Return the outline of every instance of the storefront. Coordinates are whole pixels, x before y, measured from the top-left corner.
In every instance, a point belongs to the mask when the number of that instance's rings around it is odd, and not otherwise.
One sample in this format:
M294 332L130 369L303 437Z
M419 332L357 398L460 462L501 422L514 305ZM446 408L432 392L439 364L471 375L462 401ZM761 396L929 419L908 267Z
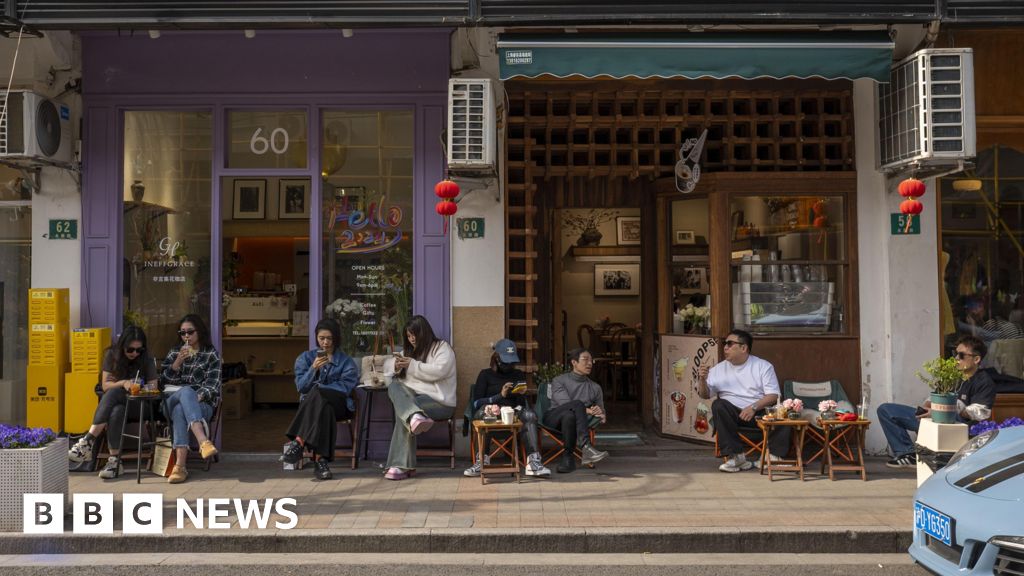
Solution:
M207 321L225 363L244 363L252 388L235 393L240 402L230 417L245 419L250 407L282 407L297 401L291 369L297 355L312 345L311 329L321 317L334 317L344 326L343 350L358 357L374 349L377 332L396 333L414 311L426 316L440 335L450 335L449 256L442 220L433 216L433 184L443 176L440 136L444 126L449 58L449 30L360 30L352 36L336 31L180 32L151 35L83 34L83 326L118 326L131 322L145 325L153 353L160 359L176 340L177 321L186 313L197 313ZM276 450L288 409L261 414L260 428L274 428L273 442L254 441L227 449L251 451Z
M707 337L724 337L731 327L755 333L754 353L773 362L781 380L839 380L850 399L859 400L861 381L857 245L857 164L855 156L853 78L887 79L893 47L886 37L830 35L823 37L787 36L785 43L769 36L649 37L500 37L498 44L509 107L507 139L507 324L533 364L561 360L568 350L582 344L598 351L601 378L618 420L652 425L666 435L710 438L707 426L695 426L698 404L692 376L698 356L718 359L717 343ZM672 416L683 397L691 399L684 415ZM672 365L686 367L675 376Z

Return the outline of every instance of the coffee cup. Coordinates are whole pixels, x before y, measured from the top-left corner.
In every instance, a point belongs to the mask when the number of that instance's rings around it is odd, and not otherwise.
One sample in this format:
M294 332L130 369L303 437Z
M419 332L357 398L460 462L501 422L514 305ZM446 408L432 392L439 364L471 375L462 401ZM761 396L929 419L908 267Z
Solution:
M506 425L512 425L515 421L515 412L514 408L506 406L501 408L501 417L502 423Z

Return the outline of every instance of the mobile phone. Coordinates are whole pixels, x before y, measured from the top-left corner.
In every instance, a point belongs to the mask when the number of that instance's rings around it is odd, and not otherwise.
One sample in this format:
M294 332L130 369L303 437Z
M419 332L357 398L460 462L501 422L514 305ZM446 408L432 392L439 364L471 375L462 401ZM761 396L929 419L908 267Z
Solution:
M915 412L915 416L919 416L924 414L928 412L928 410L920 406L917 406Z
M514 385L511 391L512 394L522 394L527 391L527 386L526 382L518 382L514 384Z
M326 358L327 354L326 350L322 349L318 349L317 353L317 357L320 358Z

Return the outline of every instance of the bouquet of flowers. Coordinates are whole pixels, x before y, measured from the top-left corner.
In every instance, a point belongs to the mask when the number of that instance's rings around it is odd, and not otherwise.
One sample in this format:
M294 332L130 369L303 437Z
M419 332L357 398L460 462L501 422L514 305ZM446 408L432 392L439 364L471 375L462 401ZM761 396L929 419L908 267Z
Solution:
M496 418L500 417L500 407L496 404L485 405L483 414L485 418Z
M830 400L823 400L819 402L818 409L819 412L834 412L838 407L837 401Z
M36 448L43 447L56 439L56 435L53 430L46 428L31 428L4 424L0 424L0 449Z
M690 332L702 331L707 322L710 317L710 309L706 306L693 306L693 304L688 304L676 312L674 316L678 320L684 323Z
M804 405L802 399L796 398L798 399L785 399L782 403L783 407L789 412L800 412L804 409Z
M362 314L364 309L363 303L355 300L340 298L330 304L325 308L325 312L328 316L332 317L340 322L354 318Z

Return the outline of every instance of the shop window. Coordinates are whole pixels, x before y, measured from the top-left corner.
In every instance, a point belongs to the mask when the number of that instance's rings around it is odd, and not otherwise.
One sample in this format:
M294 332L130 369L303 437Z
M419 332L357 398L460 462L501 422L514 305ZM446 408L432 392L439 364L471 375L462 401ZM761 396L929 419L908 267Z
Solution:
M731 309L733 326L759 334L786 333L845 333L846 288L848 277L846 209L842 196L812 196L780 195L776 196L736 196L731 203Z
M272 111L259 111L235 110L228 113L228 127L229 139L227 167L234 169L302 169L307 167L308 144L307 125L308 114L302 110Z
M31 229L32 221L30 188L24 183L20 171L0 165L0 263L0 422L14 423L23 421L25 401L25 375L28 358L28 295L31 278Z
M985 363L1014 376L1024 376L1024 277L1024 152L1010 147L997 145L979 152L975 170L940 179L942 247L940 271L944 289L941 304L941 330L947 353L951 353L959 336L972 335L981 338L990 349Z
M669 243L671 247L671 275L673 306L673 333L710 334L711 330L710 284L709 237L709 205L707 197L694 197L683 200L676 200L671 203L671 221Z
M152 353L159 359L178 339L175 333L178 321L185 313L197 313L209 323L211 290L210 281L212 134L212 116L209 112L130 111L124 115L123 268L123 318L125 324L132 323L145 327Z
M400 334L412 311L413 158L414 116L412 111L328 111L323 114L321 164L323 184L323 203L322 207L324 264L323 279L323 316L338 319L343 327L342 346L349 354L360 355L373 351L380 331L379 346L389 346L392 337L400 346Z

